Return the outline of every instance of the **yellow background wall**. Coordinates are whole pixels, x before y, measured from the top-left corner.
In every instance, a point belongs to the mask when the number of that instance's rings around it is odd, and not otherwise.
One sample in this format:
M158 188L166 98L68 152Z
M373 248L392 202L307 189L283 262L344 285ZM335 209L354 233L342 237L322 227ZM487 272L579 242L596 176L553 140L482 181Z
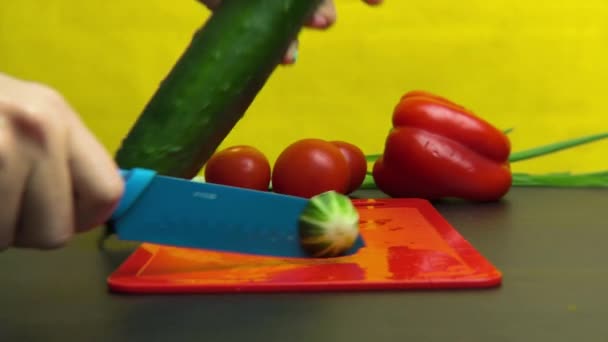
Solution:
M356 143L367 153L381 152L392 109L401 94L411 89L423 89L439 93L475 110L478 114L501 128L515 127L512 137L514 151L555 141L608 130L605 93L608 89L608 2L601 0L493 0L439 0L427 1L387 0L382 7L370 8L356 0L337 0L339 18L336 26L326 32L306 30L301 37L300 59L296 67L282 67L275 73L250 110L223 145L250 144L257 146L273 161L282 148L294 140L311 136L329 139L342 139ZM0 6L0 71L50 84L63 93L109 150L113 152L159 83L188 43L193 32L207 17L208 11L193 0L3 0ZM598 142L575 150L516 164L514 170L532 172L559 171L588 171L608 168L605 152L608 142Z

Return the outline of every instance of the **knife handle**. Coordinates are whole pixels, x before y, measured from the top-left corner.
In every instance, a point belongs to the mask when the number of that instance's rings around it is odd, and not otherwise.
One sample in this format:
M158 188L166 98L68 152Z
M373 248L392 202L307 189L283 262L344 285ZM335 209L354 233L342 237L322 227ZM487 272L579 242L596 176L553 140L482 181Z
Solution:
M135 203L137 199L148 186L152 180L153 180L157 173L153 170L141 168L134 168L129 170L119 169L120 173L125 182L125 189L122 197L117 207L114 211L109 221L116 221Z

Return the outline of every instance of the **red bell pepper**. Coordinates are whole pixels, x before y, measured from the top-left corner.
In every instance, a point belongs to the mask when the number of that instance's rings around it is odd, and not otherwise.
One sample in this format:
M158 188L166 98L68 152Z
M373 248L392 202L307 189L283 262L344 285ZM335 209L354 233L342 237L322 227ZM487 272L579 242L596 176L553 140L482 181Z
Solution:
M436 95L421 91L414 91L406 94L401 98L393 113L393 128L386 139L384 153L374 164L373 173L374 181L380 190L393 197L414 197L432 199L451 197L477 201L489 201L498 200L506 194L512 185L512 178L509 162L511 147L509 139L505 134L464 107Z

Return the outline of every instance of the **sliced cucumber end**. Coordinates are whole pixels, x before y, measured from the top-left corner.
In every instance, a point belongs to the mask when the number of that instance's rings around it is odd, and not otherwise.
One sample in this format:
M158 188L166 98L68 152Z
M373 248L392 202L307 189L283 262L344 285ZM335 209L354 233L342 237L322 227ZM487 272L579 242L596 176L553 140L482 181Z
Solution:
M303 211L299 219L299 231L300 243L304 250L312 256L325 258L340 256L353 247L356 242L359 235L359 214L352 202L347 196L334 191L328 191L312 197Z

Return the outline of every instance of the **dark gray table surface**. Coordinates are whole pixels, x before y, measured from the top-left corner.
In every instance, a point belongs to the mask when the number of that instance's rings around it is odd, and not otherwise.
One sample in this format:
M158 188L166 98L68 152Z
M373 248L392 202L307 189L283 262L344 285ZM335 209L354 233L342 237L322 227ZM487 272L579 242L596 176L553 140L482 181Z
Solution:
M0 341L269 341L575 341L608 341L608 191L596 190L529 189L516 188L500 203L484 204L442 203L435 206L471 243L504 273L502 287L487 290L280 294L185 295L159 295L137 296L108 293L106 278L131 252L130 248L115 246L105 253L99 251L94 244L99 232L93 232L79 237L65 249L48 252L13 250L0 254L0 266L2 290L0 297Z

